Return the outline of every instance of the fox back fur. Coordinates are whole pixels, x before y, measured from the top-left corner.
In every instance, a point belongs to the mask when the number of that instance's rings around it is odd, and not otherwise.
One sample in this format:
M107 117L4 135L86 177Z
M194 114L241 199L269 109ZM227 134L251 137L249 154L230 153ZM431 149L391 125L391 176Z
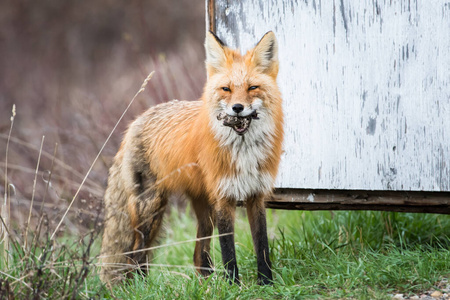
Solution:
M223 261L229 280L240 283L234 244L234 224L236 201L243 200L246 205L258 264L258 279L261 284L272 283L271 263L269 257L264 200L272 191L282 151L283 131L282 99L276 82L279 64L277 42L273 32L267 32L257 45L244 55L229 48L212 33L208 31L205 42L207 77L203 95L200 101L172 101L152 107L142 114L129 126L110 171L105 198L106 217L101 254L101 279L105 282L113 282L122 278L136 267L145 272L149 253L146 249L151 246L158 234L169 195L175 193L182 193L190 199L198 221L197 238L194 254L194 263L199 273L208 276L213 270L210 254L210 238L216 225L218 229Z

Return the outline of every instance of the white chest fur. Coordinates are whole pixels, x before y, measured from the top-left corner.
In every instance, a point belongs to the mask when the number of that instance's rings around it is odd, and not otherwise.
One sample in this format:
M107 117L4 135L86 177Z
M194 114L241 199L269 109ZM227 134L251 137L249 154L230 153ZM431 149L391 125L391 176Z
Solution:
M238 200L244 200L253 195L269 193L273 187L275 178L267 172L260 170L260 166L264 164L272 148L274 137L274 123L272 118L263 110L259 110L258 115L259 119L253 120L247 133L241 136L237 134L229 127L225 127L221 122L213 121L213 130L217 139L221 142L220 146L228 149L231 153L231 159L230 164L234 168L235 172L231 175L224 177L220 180L217 188L221 197L231 198Z

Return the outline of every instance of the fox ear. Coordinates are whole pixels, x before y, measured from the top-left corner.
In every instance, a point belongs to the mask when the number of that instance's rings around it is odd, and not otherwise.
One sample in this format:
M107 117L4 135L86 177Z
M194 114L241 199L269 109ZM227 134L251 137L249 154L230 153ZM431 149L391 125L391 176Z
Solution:
M253 50L252 61L255 67L261 69L261 71L274 77L277 77L279 63L278 58L278 46L277 41L275 35L272 31L268 31L262 38L258 43Z
M225 45L211 30L206 33L205 45L206 55L206 64L208 76L212 75L212 74L221 70L225 65L226 60L225 49Z

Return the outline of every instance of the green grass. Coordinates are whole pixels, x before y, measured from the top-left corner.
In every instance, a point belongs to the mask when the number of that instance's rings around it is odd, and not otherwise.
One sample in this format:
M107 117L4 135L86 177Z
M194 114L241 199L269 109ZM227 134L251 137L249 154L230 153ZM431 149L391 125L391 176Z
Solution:
M389 294L400 292L407 294L417 293L430 288L441 279L450 275L450 254L449 250L450 217L445 215L417 214L375 212L332 212L268 211L269 238L271 242L271 252L275 282L274 286L262 287L256 285L256 261L253 251L250 230L242 209L238 211L236 225L236 248L242 286L230 285L224 280L218 239L214 239L212 256L218 271L206 281L198 277L192 268L193 242L176 245L170 245L176 242L192 239L195 235L195 222L189 211L182 213L174 210L166 220L166 233L161 242L169 246L157 250L153 261L154 265L147 277L137 276L122 286L115 287L113 292L116 297L131 299L177 298L200 299L208 298L223 299L261 299L331 298L382 299L389 298Z
M99 251L99 237L95 241L89 259L83 259L89 244L89 236L82 241L69 236L63 248L61 240L56 243L44 264L35 259L25 268L23 254L13 253L13 268L5 269L2 261L2 271L31 285L40 282L32 276L40 268L46 272L48 281L41 284L52 286L41 293L41 298L52 299L63 294L67 298L146 299L300 299L348 298L361 299L389 299L394 292L410 295L431 289L442 279L450 277L450 216L444 215L374 212L316 212L267 210L268 228L275 285L262 287L256 284L256 263L249 226L243 209L238 209L236 224L236 250L242 285L229 285L223 274L218 238L212 240L212 255L217 271L208 279L198 278L192 266L194 242L182 242L194 239L196 232L196 222L188 206L185 212L174 208L166 215L165 228L160 244L165 246L155 251L152 266L147 276L137 275L123 284L114 286L112 290L106 289L100 282L91 261ZM31 295L22 283L9 278L8 283L16 296ZM90 270L82 284L77 286L76 279L86 265ZM4 293L6 276L0 275L3 280L3 291L0 285L0 298ZM52 257L65 267L56 268L56 263L52 261ZM38 252L51 249L43 245ZM70 288L63 286L63 282L72 283Z

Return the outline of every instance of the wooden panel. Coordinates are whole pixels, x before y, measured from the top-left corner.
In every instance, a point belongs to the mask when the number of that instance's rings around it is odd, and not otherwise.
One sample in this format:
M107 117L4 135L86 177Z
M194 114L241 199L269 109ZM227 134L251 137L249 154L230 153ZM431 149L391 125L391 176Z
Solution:
M273 30L278 38L281 63L279 84L285 100L286 130L285 151L277 183L280 188L357 190L450 191L450 2L437 0L361 1L340 0L284 1L268 0L232 1L216 0L213 8L216 33L231 47L239 47L243 50L251 49L267 30Z
M436 192L410 192L368 191L347 191L325 190L287 189L279 189L275 191L274 196L266 201L266 207L271 208L297 210L375 210L405 212L413 212L450 214L450 193Z
M206 13L206 29L213 32L216 32L215 23L215 1L213 0L206 0L206 5L205 9Z

